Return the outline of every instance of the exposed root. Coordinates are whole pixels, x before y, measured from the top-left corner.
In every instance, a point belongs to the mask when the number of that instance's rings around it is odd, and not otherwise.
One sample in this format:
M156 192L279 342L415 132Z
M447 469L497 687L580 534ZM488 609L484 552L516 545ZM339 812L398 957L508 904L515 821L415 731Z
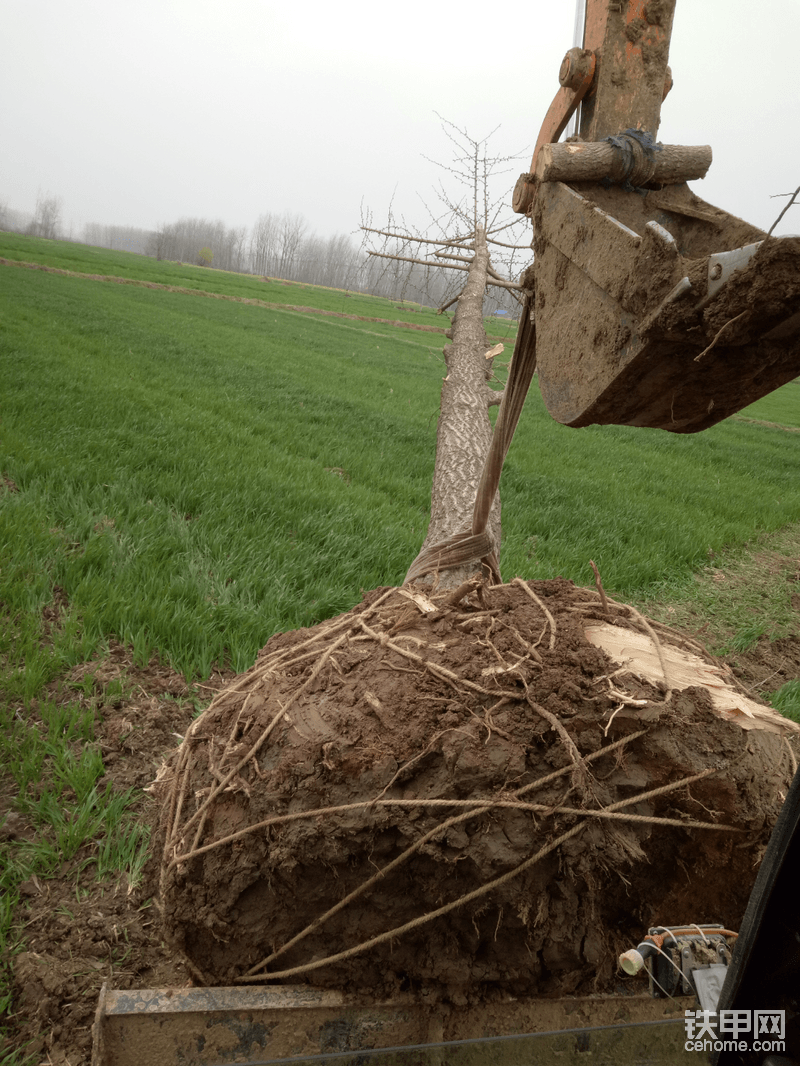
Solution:
M572 778L574 786L583 792L587 788L589 781L586 765L574 742L565 728L556 716L531 699L526 693L526 701L534 711L548 722L561 739L568 753L574 768Z
M709 352L714 348L719 341L722 335L727 329L731 325L740 319L749 312L749 308L727 321L723 325L716 334L709 345L698 354L694 359L695 363L699 361Z
M551 613L540 599L532 590L529 585L520 578L515 578L512 583L523 589L532 600L537 603L546 617L551 629L550 646L551 651L555 646L557 626Z

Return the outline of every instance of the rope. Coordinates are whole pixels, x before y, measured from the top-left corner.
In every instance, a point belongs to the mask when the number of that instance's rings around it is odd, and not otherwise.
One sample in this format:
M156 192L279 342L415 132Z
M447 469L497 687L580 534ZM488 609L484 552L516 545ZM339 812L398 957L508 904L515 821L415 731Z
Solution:
M239 983L283 979L341 961L402 935L483 896L508 882L534 865L583 829L589 822L581 821L513 869L457 899L434 910L339 953L285 970L256 976L248 975L234 979ZM710 768L695 775L636 796L627 798L602 809L604 813L611 813L625 807L683 787L716 772ZM582 815L593 812L581 811ZM721 828L714 824L715 829Z
M655 153L663 150L663 145L654 141L653 137L649 132L629 128L619 135L604 138L617 151L617 160L620 165L616 181L629 191L644 185L652 179L655 169ZM606 186L614 184L614 179L606 178L600 183Z

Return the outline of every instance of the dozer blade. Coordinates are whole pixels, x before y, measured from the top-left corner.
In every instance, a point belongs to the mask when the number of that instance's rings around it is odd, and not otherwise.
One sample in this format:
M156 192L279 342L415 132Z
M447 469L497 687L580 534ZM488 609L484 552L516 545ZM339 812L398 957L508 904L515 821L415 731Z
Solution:
M102 986L93 1027L92 1066L219 1066L237 1063L349 1066L526 1066L530 1063L558 1062L562 1066L617 1066L676 1066L705 1061L704 1056L685 1052L684 1011L694 1005L694 997L679 996L667 1002L638 994L567 997L561 999L517 998L466 1007L430 1003L406 993L389 1002L361 1002L351 994L303 986L114 990Z
M540 387L548 410L557 421L576 427L597 423L655 427L678 433L697 432L717 423L800 374L800 237L772 237L694 196L685 183L646 193L592 183L553 182L541 183L534 208L536 358Z

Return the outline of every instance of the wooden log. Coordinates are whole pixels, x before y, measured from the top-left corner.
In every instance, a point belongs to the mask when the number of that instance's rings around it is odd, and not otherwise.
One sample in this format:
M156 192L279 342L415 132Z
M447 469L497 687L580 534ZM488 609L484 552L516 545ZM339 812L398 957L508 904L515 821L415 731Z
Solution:
M607 141L586 143L560 143L543 145L537 157L535 175L536 181L597 181L607 178L613 181L623 181L628 177L635 186L646 183L675 184L704 177L712 161L711 146L692 146L664 145L648 157L637 142L629 141L631 152L625 152Z

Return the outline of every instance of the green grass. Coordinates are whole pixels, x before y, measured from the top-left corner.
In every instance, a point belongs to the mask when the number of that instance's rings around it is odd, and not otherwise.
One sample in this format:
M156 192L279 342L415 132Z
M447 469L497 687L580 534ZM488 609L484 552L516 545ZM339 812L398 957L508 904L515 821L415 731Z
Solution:
M784 715L795 722L800 724L800 680L791 680L785 684L778 690L770 695L770 703Z
M800 427L800 378L742 410L741 416L771 422L790 427Z
M41 239L0 231L0 257L19 262L33 262L69 271L152 282L243 299L254 299L270 303L304 306L354 315L400 321L446 329L449 325L449 319L415 303L391 300L362 293L321 287L218 270L169 261L160 261L133 253L111 250L67 242ZM510 337L512 342L516 332L516 322L488 317L486 327L493 336Z
M720 549L745 543L759 533L773 531L800 518L800 494L794 476L800 442L794 435L730 421L699 435L687 436L623 427L591 427L574 431L548 421L540 396L532 391L503 476L504 522L503 572L539 577L561 574L580 583L592 582L589 559L596 561L608 589L627 597L651 592L662 597L691 586L692 574Z
M31 606L12 617L0 613L0 662L3 668L0 683L0 782L4 792L3 822L8 804L35 830L34 838L0 842L0 1020L11 1007L11 963L24 944L14 920L22 883L37 877L43 879L61 874L72 860L69 877L86 877L86 870L98 881L125 874L130 884L135 884L141 874L147 853L149 831L132 812L133 791L117 792L103 780L106 771L98 748L94 745L95 703L58 703L41 697L43 683L81 655L82 646L72 622L48 635L37 610ZM0 1048L0 1063L21 1065L26 1060L23 1052L4 1053ZM111 702L118 696L113 682L96 702Z
M0 516L0 539L12 557L27 554L27 530L36 528L41 543L29 567L64 588L92 639L113 631L144 656L157 646L184 671L206 673L227 647L236 668L243 668L275 628L306 625L349 605L359 588L400 579L423 533L431 465L419 463L419 437L433 433L440 372L426 334L394 336L355 324L108 285L7 269L2 278L11 309L3 324L3 470L22 490L7 495Z
M207 674L215 660L244 669L274 630L306 626L352 605L362 589L400 581L421 542L427 523L442 365L439 337L385 327L0 267L5 309L2 338L2 470L22 491L6 495L0 515L0 546L31 579L0 580L0 594L15 610L60 584L80 618L82 639L90 644L114 633L145 659L155 648L189 676ZM596 560L608 589L621 596L678 594L713 553L800 519L800 488L795 475L799 439L793 434L732 420L696 437L610 426L573 430L552 423L533 389L502 479L504 539L501 561L505 576L592 578L588 559Z
M637 606L651 616L675 626L697 633L711 652L733 658L751 649L763 636L771 641L797 633L797 615L798 561L800 557L800 527L796 524L774 533L755 536L745 544L736 545L713 553L688 584L670 589L652 589L635 598Z

